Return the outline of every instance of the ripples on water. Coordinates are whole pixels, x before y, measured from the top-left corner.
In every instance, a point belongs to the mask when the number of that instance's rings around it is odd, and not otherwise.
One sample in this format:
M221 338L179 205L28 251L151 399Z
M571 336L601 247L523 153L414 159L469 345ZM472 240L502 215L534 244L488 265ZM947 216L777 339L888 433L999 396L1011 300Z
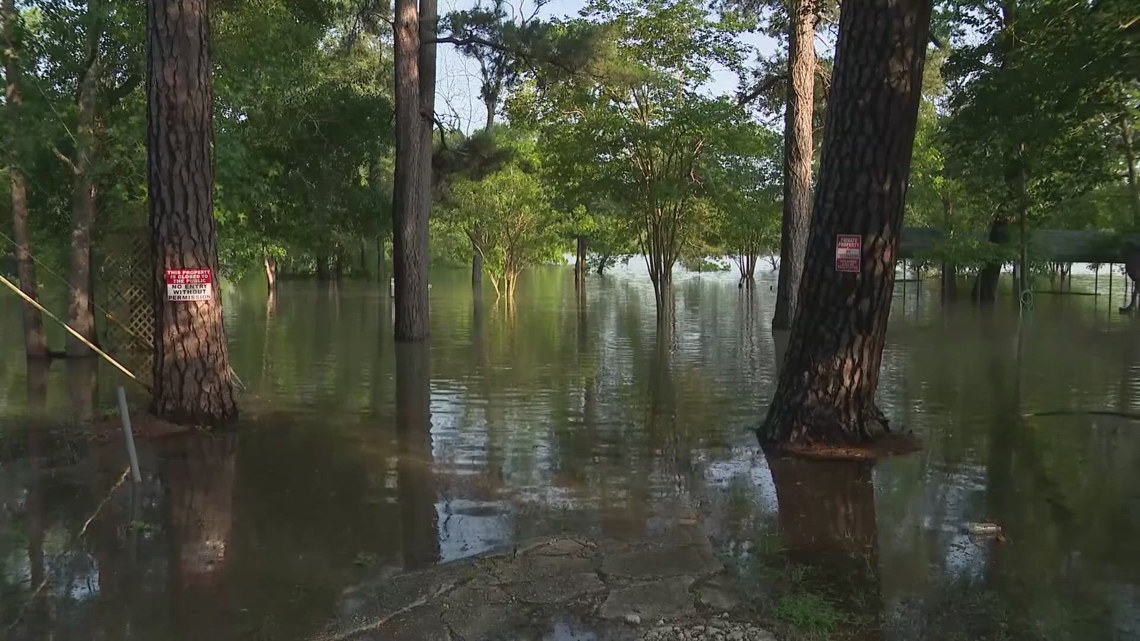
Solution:
M271 309L256 282L226 294L233 366L248 387L241 433L143 445L144 486L116 493L80 539L77 535L125 465L119 446L65 442L50 427L72 421L92 380L56 362L38 387L19 357L19 309L7 301L0 313L0 618L14 639L307 639L352 600L353 589L405 568L472 556L533 536L560 533L634 538L661 527L680 514L699 512L728 562L759 589L769 589L772 574L840 552L863 559L862 570L827 560L828 578L882 622L874 638L1124 639L1140 636L1140 498L1137 422L1105 416L1023 417L1033 412L1073 409L1140 411L1140 321L1117 316L1105 297L1041 296L1019 326L1016 309L942 308L932 283L897 288L879 400L895 425L917 431L925 450L866 470L787 467L775 479L750 430L761 421L775 381L771 276L765 275L753 294L741 293L730 275L685 275L676 285L676 323L671 337L657 338L649 283L633 268L589 281L586 307L578 307L569 269L536 270L523 284L513 313L488 301L473 307L463 274L438 273L434 279L431 353L399 352L390 340L390 308L382 290L357 282L334 287L284 282ZM974 520L1000 522L1009 540L1001 545L973 540L961 528ZM114 372L100 370L94 405L100 411L113 407Z

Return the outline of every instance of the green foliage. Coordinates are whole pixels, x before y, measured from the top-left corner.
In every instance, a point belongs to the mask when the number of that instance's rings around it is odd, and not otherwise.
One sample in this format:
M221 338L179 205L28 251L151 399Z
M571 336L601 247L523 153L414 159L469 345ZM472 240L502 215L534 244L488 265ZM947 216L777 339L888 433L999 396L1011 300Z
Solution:
M617 217L635 233L641 254L645 255L655 287L668 283L672 268L684 251L704 235L715 208L709 205L716 174L723 172L719 160L753 126L735 101L726 96L709 96L703 89L716 67L740 71L747 52L737 38L744 24L729 15L720 21L712 19L701 5L687 0L657 0L647 3L606 1L591 2L583 12L583 21L603 25L610 44L602 48L589 77L572 82L528 88L510 102L512 116L537 124L544 144L566 186L555 198L564 211ZM591 222L580 216L571 224L586 230Z
M1133 12L1120 0L1078 6L1058 0L1028 0L1015 5L992 3L962 3L958 15L963 30L943 70L950 89L946 127L949 169L971 193L984 194L999 207L997 215L1013 221L1023 210L1032 221L1041 221L1060 204L1112 182L1117 158L1106 141L1113 137L1109 123L1119 114L1136 108L1128 103L1129 87L1135 88L1139 61L1132 40L1121 31Z
M460 177L450 184L441 214L443 229L459 230L467 235L473 249L482 255L486 272L497 294L510 300L514 295L519 274L530 265L558 260L561 250L558 221L545 189L534 169L532 142L521 139L516 141L515 158L505 166L478 179ZM452 231L451 238L459 235Z
M817 594L810 592L795 591L780 598L775 607L775 617L780 620L798 629L802 632L829 633L835 632L844 620L843 614L825 598Z

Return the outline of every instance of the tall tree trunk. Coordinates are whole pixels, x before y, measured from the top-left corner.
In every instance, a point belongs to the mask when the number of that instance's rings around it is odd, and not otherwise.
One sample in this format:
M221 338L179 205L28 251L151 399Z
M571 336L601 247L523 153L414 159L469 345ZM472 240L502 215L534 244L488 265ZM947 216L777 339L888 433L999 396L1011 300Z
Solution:
M5 143L10 180L11 204L13 219L13 234L16 247L17 273L20 289L30 298L38 301L38 288L30 245L28 226L27 189L22 163L22 97L20 85L21 70L20 66L19 17L14 0L2 0L0 7L0 21L3 49L0 53L5 54L6 102L5 106L8 128ZM46 333L41 313L32 305L24 303L23 314L26 356L30 358L46 358L49 354Z
M477 292L481 289L482 285L484 258L477 244L472 240L472 245L473 255L472 259L471 282L473 290ZM482 231L477 224L474 234L477 237L481 236Z
M1137 181L1137 174L1135 153L1133 141L1133 130L1131 121L1125 114L1121 114L1118 118L1117 122L1120 129L1125 155L1127 175L1127 180L1130 196L1129 200L1132 213L1132 226L1134 231L1140 230L1140 185Z
M575 278L575 283L576 289L580 289L584 288L586 276L587 264L586 266L587 243L585 236L578 235L576 241Z
M228 354L219 288L216 225L213 209L212 88L209 49L209 20L207 0L152 0L147 3L148 196L154 272L154 381L152 411L159 417L179 423L214 424L234 420L238 414ZM209 269L213 282L210 300L197 302L166 301L164 271L183 268Z
M794 0L791 4L792 9L789 36L789 77L785 115L784 152L784 197L777 296L773 319L773 329L790 329L794 317L807 248L811 215L814 91L816 60L814 47L815 25L815 0Z
M415 0L395 0L394 55L396 130L393 218L393 261L395 304L394 334L397 341L417 341L426 339L428 334L428 285L427 204L422 201L430 196L424 186L430 184L430 176L422 176L426 163L422 155L431 153L424 147L424 120L421 116L419 11Z
M799 303L779 381L760 439L765 445L790 450L818 445L865 443L888 430L885 418L874 404L895 276L895 271L932 8L927 0L869 0L843 4L820 174L803 281L798 296ZM861 272L855 275L835 271L836 235L855 234L862 238Z
M944 259L941 268L941 292L943 301L954 301L957 297L957 265ZM952 209L953 205L949 191L944 189L941 196L943 211L943 232L948 239L952 234Z
M96 150L95 128L99 80L101 69L99 50L102 33L99 3L92 2L88 4L89 29L86 55L90 63L79 82L75 153L73 163L72 226L70 244L70 271L68 317L69 326L93 344L96 340L96 333L93 303L91 258L92 254L91 242L97 203L96 185L92 175L92 165ZM92 352L88 345L68 333L67 351L70 356L91 356Z

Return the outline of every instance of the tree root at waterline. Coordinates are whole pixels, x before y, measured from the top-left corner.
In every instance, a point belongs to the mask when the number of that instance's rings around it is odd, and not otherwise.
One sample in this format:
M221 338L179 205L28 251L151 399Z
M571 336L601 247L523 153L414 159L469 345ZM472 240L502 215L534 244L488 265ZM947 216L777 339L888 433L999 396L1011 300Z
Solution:
M767 420L758 433L761 447L768 454L821 460L870 460L911 453L921 449L921 441L912 433L892 430L884 413L874 403L846 418L837 408L808 402L800 405L793 411L781 411L777 408L771 409Z

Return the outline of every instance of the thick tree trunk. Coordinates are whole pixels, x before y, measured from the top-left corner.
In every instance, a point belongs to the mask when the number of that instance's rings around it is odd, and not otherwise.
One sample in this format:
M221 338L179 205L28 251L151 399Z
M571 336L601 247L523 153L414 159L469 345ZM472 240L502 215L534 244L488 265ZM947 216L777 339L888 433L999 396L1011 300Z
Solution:
M330 260L327 254L322 253L317 255L315 259L316 275L318 282L327 282L331 280L331 274L329 266Z
M874 404L895 276L895 272L932 6L924 0L870 0L844 4L841 14L835 68L819 182L799 303L777 389L760 437L766 445L789 450L817 446L863 444L888 430L885 418ZM836 235L855 234L862 238L861 272L855 275L835 271Z
M209 49L209 14L206 0L153 0L147 3L148 99L148 188L154 274L154 381L152 411L159 417L178 423L215 424L236 419L237 412L218 285L218 261L215 218L213 214L212 89ZM165 287L165 269L209 269L213 280L210 300L195 302L168 302Z
M70 243L70 270L68 320L70 326L90 342L96 343L96 333L92 289L91 243L97 203L96 185L92 173L92 165L96 150L95 131L99 76L101 72L99 53L99 42L102 31L98 26L98 16L91 15L89 27L87 57L91 61L79 82L76 148L73 162L72 227ZM67 351L70 356L90 356L93 352L83 342L68 333ZM98 11L97 3L90 3L88 12Z
M6 80L5 107L8 130L5 139L7 150L7 162L10 180L11 204L13 219L13 239L16 244L17 275L21 290L32 299L38 300L38 287L35 271L35 264L31 253L28 226L27 185L22 165L22 146L20 138L24 134L21 123L22 109L18 32L19 18L14 0L2 0L0 7L0 23L2 27L1 54L5 54L5 76ZM30 358L46 358L49 354L46 333L41 313L32 305L25 303L23 307L24 330L26 355Z
M992 262L986 264L978 273L972 293L972 299L976 302L992 302L996 300L1002 264L998 262ZM1010 239L1009 235L1008 222L999 217L993 220L989 233L988 242L999 245L1008 243Z
M430 352L427 344L397 345L396 352L396 416L399 457L397 465L397 479L404 563L408 569L430 565L439 560L438 518L436 508L436 492L434 478L430 410Z
M431 196L425 187L430 184L430 175L423 175L431 160L423 157L431 151L424 147L425 136L421 133L425 123L421 115L421 100L419 11L415 0L397 0L395 4L394 43L396 132L393 223L393 260L395 307L394 335L397 341L424 341L428 335L428 267L427 220L428 204L423 201Z
M576 289L582 289L585 283L587 268L586 260L587 250L587 242L585 236L579 235L576 240L576 251L575 268L574 272Z
M773 319L773 329L790 329L796 310L797 297L802 277L811 220L814 91L816 60L814 46L815 24L815 0L795 0L791 3L792 9L789 36L789 77L785 121L784 148L784 192L780 255L781 259L777 285L777 296Z

